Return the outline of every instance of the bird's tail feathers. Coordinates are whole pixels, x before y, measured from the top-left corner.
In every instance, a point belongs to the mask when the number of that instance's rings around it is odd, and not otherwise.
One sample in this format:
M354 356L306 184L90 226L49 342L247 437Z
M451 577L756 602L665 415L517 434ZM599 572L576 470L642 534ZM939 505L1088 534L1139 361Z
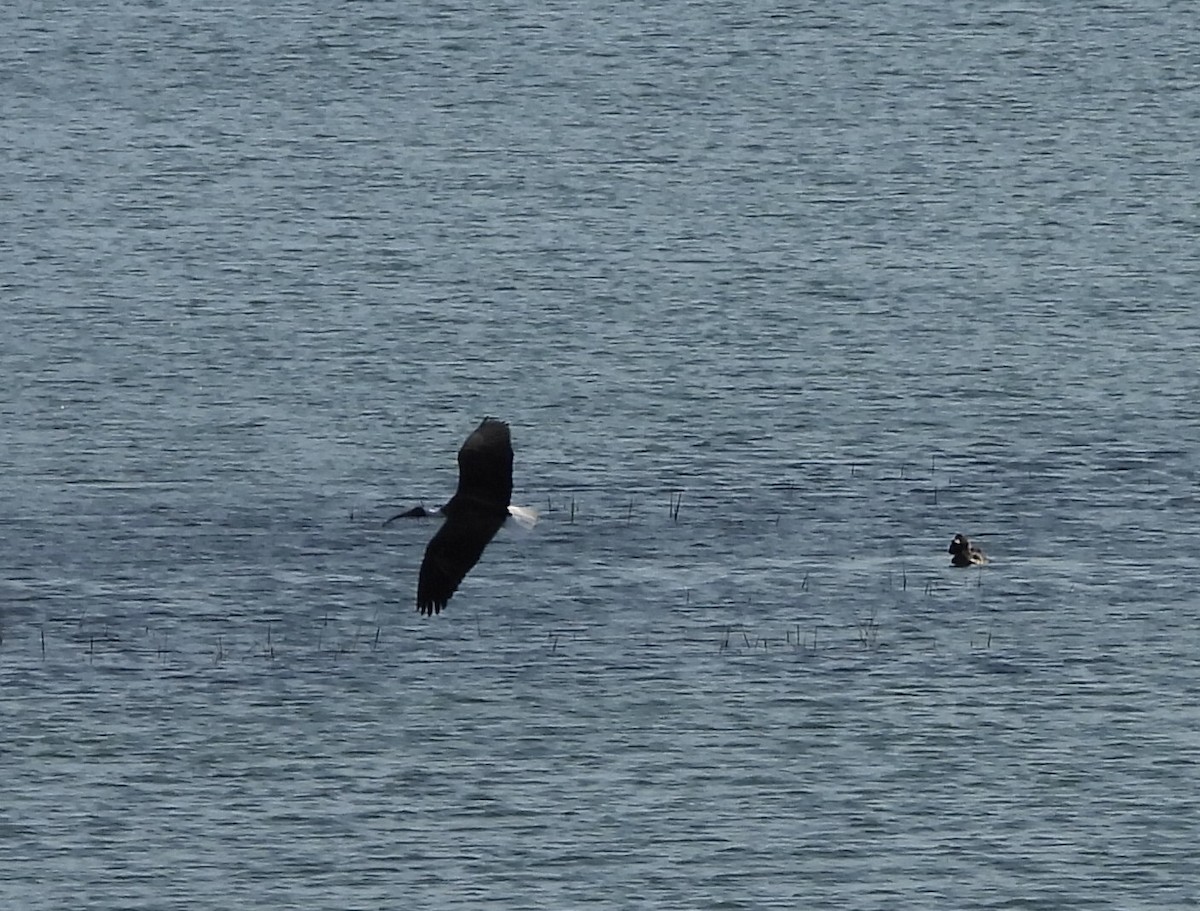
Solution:
M515 519L518 525L525 529L531 529L537 524L539 517L539 513L535 508L510 505L508 509L509 514Z

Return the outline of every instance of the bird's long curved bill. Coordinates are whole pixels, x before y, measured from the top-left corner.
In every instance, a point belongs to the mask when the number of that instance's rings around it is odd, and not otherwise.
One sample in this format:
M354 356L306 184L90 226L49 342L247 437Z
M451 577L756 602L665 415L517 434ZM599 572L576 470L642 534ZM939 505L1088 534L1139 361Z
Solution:
M522 507L513 505L509 505L508 510L509 514L515 519L518 525L525 529L532 529L537 523L539 518L539 514L537 510L529 507Z

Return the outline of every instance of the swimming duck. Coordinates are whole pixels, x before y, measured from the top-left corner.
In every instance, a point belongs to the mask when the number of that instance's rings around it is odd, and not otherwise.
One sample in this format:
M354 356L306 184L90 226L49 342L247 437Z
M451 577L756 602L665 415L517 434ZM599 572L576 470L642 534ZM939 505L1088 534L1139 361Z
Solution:
M952 555L951 565L957 567L966 567L985 564L989 561L980 548L971 543L969 539L963 534L956 534L947 551Z

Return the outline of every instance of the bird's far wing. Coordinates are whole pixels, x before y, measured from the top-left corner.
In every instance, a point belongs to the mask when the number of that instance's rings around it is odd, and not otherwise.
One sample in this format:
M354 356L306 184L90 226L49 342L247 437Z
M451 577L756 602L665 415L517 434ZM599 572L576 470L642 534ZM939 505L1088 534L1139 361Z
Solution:
M487 417L466 440L458 454L459 480L456 497L484 503L500 510L507 509L511 498L512 486L513 453L509 428L506 423Z
M503 523L505 514L471 510L449 516L427 546L419 572L417 607L420 613L428 615L439 613L446 605L466 575L478 561L487 545Z
M397 520L403 518L422 518L437 515L439 511L437 508L430 509L426 508L422 504L399 513L384 521L383 527L386 527Z

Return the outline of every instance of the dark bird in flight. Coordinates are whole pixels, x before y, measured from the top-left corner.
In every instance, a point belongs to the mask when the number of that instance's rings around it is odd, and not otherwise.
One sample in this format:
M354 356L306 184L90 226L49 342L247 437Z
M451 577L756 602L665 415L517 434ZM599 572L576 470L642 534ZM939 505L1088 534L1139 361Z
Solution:
M485 548L511 513L519 518L530 511L511 506L513 454L509 426L502 421L486 418L467 439L458 453L459 480L456 492L440 511L446 517L443 525L427 546L420 569L417 596L417 610L425 616L441 612L467 574L479 560Z
M985 564L989 561L980 548L975 545L964 534L956 534L947 551L952 555L951 565L955 567L966 567Z

